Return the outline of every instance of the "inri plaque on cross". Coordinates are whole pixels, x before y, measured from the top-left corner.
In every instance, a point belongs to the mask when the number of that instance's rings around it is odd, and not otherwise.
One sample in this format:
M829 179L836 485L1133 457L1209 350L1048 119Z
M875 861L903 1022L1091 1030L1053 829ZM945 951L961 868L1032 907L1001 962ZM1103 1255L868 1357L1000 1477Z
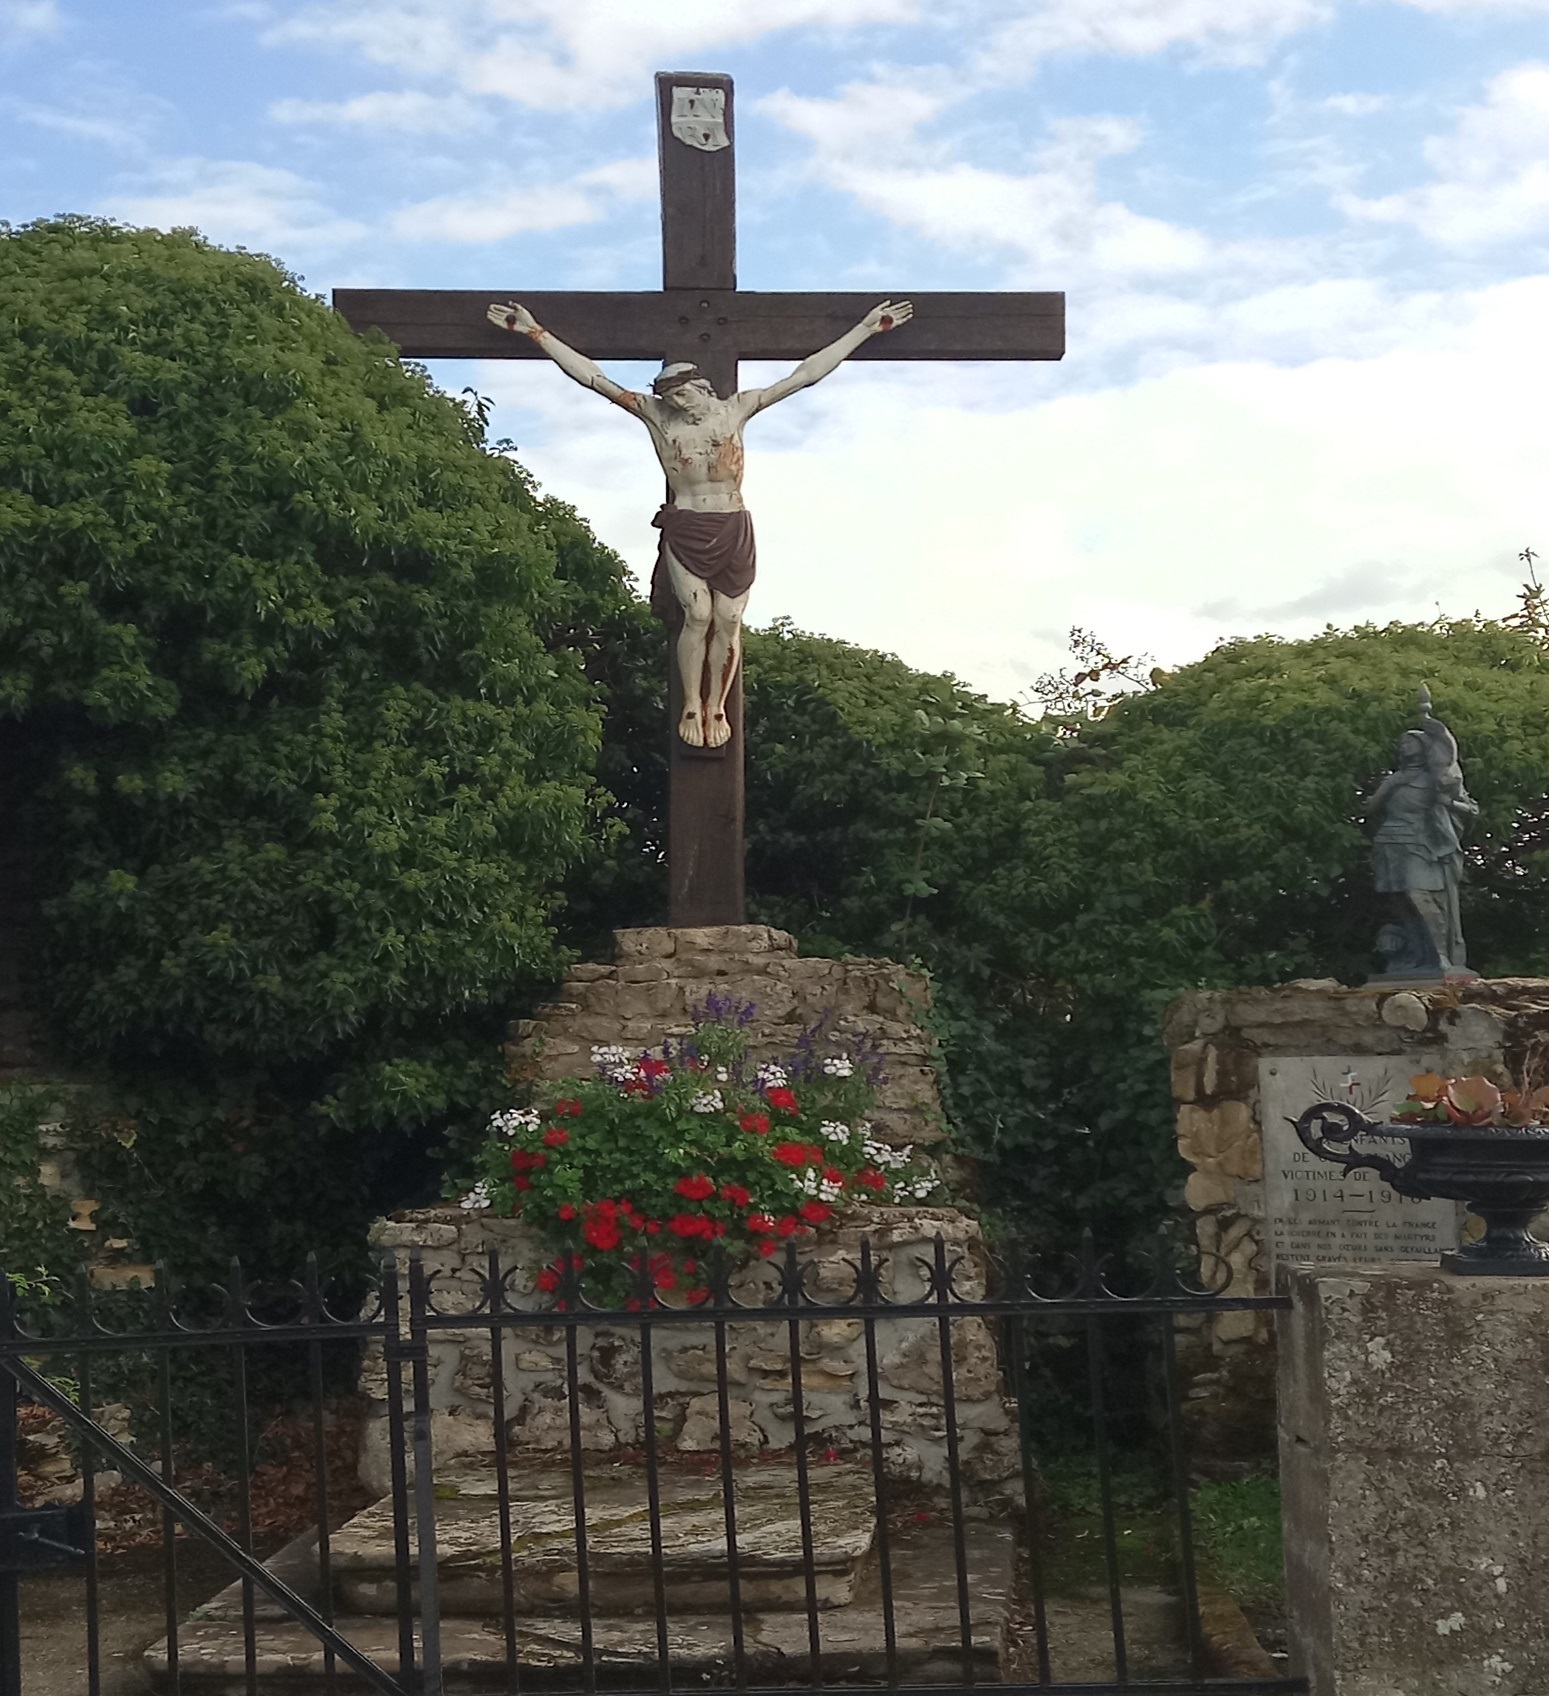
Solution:
M664 597L676 657L686 605L694 619L694 580L709 569L688 556L694 517L726 506L733 497L700 501L673 476L674 428L689 408L669 401L690 367L720 398L742 402L730 429L709 443L736 465L711 467L710 476L734 484L740 513L741 424L756 411L832 370L841 358L925 360L1057 360L1064 352L1064 300L1060 293L922 293L896 305L871 294L751 292L736 288L733 87L725 75L687 72L657 75L664 287L658 292L543 292L505 285L495 290L336 290L335 306L356 330L379 328L411 358L554 358L568 373L647 422L671 484L662 549L674 593ZM744 921L744 764L740 667L716 685L709 662L716 652L713 634L705 651L705 709L685 697L682 664L669 665L669 924L732 925ZM664 360L664 371L649 397L621 389L591 363L600 360ZM744 396L737 393L739 360L804 360L792 378ZM667 539L685 513L685 574ZM716 609L741 611L735 594L714 594Z

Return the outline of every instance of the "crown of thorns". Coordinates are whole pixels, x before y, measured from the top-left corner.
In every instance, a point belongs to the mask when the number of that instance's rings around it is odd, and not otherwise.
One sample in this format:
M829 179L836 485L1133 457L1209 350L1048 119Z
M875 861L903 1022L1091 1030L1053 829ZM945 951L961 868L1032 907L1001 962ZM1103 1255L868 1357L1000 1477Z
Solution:
M660 373L652 381L653 392L659 396L664 395L671 390L690 382L706 380L700 368L691 363L676 363L664 366Z

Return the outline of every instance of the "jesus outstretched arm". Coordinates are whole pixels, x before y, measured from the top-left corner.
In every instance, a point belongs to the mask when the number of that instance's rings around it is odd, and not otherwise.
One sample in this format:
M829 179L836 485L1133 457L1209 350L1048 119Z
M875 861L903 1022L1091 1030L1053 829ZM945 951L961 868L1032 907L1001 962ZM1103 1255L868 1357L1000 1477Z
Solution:
M830 374L872 336L890 331L908 322L913 314L912 303L884 301L870 311L860 323L830 344L807 358L788 375L763 389L745 391L737 397L745 416L749 417L817 382Z
M629 411L638 413L644 397L615 382L593 361L557 338L539 324L528 309L516 303L490 304L487 310L487 319L498 327L526 336L573 380Z

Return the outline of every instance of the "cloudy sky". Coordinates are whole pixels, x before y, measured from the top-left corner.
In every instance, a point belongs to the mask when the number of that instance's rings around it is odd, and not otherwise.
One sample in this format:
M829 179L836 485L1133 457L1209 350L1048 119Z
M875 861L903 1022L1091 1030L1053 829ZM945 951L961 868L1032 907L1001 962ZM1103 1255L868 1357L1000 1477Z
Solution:
M747 496L759 524L761 575L751 611L883 648L1009 699L1061 658L1073 623L1173 664L1231 634L1510 608L1524 546L1549 550L1549 0L124 0L0 0L0 216L15 222L68 209L175 227L276 254L320 293L339 285L647 289L659 284L651 72L724 69L737 77L741 283L752 288L1066 290L1070 349L1063 364L854 367L753 423ZM643 573L661 484L639 426L544 366L486 363L437 368L440 380L496 399L496 431Z

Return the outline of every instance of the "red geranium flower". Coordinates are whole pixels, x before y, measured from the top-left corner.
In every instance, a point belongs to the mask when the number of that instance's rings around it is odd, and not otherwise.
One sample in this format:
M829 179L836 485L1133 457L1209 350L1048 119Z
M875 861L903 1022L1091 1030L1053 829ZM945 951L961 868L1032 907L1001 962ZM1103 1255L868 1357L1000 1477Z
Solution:
M808 1164L808 1149L806 1144L791 1142L784 1142L775 1146L772 1152L774 1160L789 1166L796 1167Z
M844 1174L837 1168L832 1166L828 1166L823 1169L822 1175L825 1181L842 1187L847 1181Z
M553 1267L546 1267L537 1275L536 1284L538 1289L545 1292L552 1292L559 1288L561 1281L561 1274Z
M886 1179L883 1173L872 1167L865 1167L857 1174L855 1180L858 1184L878 1192L886 1187Z
M680 1212L667 1221L667 1229L681 1239L708 1238L713 1235L712 1222L702 1214L692 1214Z
M767 1239L759 1243L758 1250L761 1256L768 1257L772 1256L778 1252L778 1243Z
M621 1244L621 1233L615 1218L599 1215L594 1215L583 1224L583 1236L591 1246L606 1251L615 1249Z
M524 1174L516 1173L513 1179L514 1186L518 1192L531 1191L533 1187L531 1179Z
M705 1200L715 1194L715 1182L702 1172L679 1179L674 1186L675 1192L689 1200Z
M772 1108L795 1116L799 1111L799 1104L793 1091L785 1087L777 1087L766 1091L766 1099Z
M743 1186L733 1183L727 1183L722 1186L720 1193L722 1198L737 1207L747 1207L751 1199L750 1192Z
M571 1221L577 1217L577 1210L573 1204L567 1202L560 1205L557 1211L558 1218L563 1221Z
M779 1236L783 1239L789 1238L800 1229L800 1220L794 1215L785 1215L777 1221L776 1230Z
M648 1219L645 1224L645 1230L647 1234L654 1235L659 1234L661 1227L660 1222L654 1219Z
M562 1098L555 1103L553 1111L556 1115L569 1117L580 1116L585 1108L583 1102L576 1098Z
M747 1231L756 1235L767 1235L775 1229L775 1222L771 1216L766 1213L758 1212L750 1214L745 1222Z
M547 1157L543 1153L515 1147L511 1153L510 1160L513 1171L519 1172L544 1169L547 1164Z
M649 1079L668 1075L671 1070L670 1065L662 1059L651 1056L645 1056L637 1063L637 1070L645 1077Z
M742 1115L739 1121L739 1126L743 1131L758 1134L767 1134L770 1129L770 1121L767 1115L760 1113L747 1113Z
M809 1200L800 1204L798 1211L802 1218L812 1224L819 1224L827 1220L832 1215L832 1209L828 1204L814 1200Z
M547 1147L558 1147L566 1145L569 1141L569 1133L562 1128L555 1126L545 1131L542 1140Z

